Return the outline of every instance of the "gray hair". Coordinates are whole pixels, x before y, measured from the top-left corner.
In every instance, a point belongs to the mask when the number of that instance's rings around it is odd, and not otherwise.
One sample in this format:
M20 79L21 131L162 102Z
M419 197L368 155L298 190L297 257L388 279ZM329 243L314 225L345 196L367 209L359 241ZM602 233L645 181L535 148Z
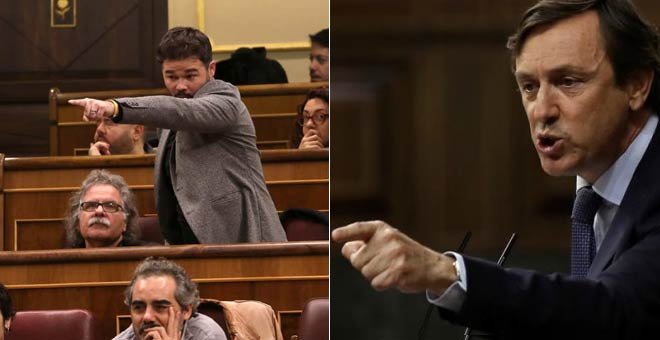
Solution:
M123 177L111 173L105 170L92 170L82 184L80 190L73 194L69 201L68 213L65 219L65 247L70 248L85 248L85 241L80 231L80 201L91 187L98 185L111 185L117 189L123 202L123 212L126 222L126 230L123 235L123 239L129 243L134 242L140 239L139 214L135 202L134 197Z
M189 278L185 270L180 266L174 262L162 257L149 257L139 264L134 273L131 281L125 292L125 298L124 303L130 307L132 300L132 295L135 284L137 280L156 276L168 276L174 279L176 285L175 294L175 298L182 309L187 309L187 305L192 305L192 313L195 314L200 301L197 285Z

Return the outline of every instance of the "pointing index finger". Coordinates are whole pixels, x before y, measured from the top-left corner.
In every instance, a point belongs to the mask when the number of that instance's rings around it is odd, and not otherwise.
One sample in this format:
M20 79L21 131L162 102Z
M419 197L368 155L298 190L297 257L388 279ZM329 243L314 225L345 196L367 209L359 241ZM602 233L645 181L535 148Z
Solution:
M85 99L71 99L67 102L70 104L84 107L86 104L86 103Z
M339 242L341 243L351 241L363 241L368 242L375 233L381 226L385 225L384 222L378 221L368 221L366 222L356 222L343 227L338 228L332 231L332 238L335 242Z

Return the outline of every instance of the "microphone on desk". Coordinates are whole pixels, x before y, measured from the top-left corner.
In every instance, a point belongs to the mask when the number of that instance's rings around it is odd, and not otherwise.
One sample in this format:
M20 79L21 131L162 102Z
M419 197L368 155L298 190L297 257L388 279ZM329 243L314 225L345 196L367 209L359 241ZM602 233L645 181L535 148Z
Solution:
M418 332L418 339L423 340L430 317L431 313L433 309L434 305L428 302L428 305L423 323ZM471 231L467 231L461 243L455 252L462 253L465 249L472 235Z
M517 238L517 234L513 233L511 236L497 262L498 266L503 266L506 261L511 250ZM470 327L466 327L464 334L464 340L470 340L472 336L483 338L488 338L493 335L486 333L481 333L473 334L473 333Z

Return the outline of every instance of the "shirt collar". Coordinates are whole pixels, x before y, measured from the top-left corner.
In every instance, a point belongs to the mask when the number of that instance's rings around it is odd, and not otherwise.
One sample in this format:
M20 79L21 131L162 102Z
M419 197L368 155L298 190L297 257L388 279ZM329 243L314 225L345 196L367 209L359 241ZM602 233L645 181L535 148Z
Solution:
M618 206L621 202L634 173L650 142L658 123L658 116L652 113L643 128L623 154L616 160L614 164L599 177L593 185L594 191L606 200ZM576 192L581 188L590 185L584 178L577 176Z

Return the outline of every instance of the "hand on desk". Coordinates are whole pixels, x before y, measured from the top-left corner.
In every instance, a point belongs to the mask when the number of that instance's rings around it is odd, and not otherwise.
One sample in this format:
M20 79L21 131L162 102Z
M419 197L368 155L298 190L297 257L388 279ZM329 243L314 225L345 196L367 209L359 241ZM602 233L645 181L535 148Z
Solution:
M337 242L346 242L342 248L342 253L351 263L371 284L377 290L382 290L394 287L405 293L423 292L428 289L437 294L442 294L451 284L457 280L457 274L453 265L454 258L436 252L422 245L391 226L381 221L370 221L366 222L358 222L336 229L332 233L332 239Z

